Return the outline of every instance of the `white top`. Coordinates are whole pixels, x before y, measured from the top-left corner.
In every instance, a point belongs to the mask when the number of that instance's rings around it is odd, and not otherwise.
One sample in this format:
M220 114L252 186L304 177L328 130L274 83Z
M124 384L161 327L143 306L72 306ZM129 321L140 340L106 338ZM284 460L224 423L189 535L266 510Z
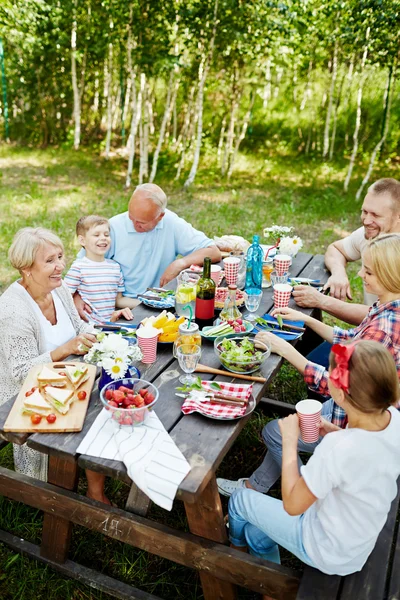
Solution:
M343 247L346 254L351 261L356 261L361 259L361 255L364 249L367 245L368 241L365 237L364 227L360 227L360 228L351 233L350 235L343 239ZM364 303L370 306L379 299L377 296L369 293L364 289Z
M306 465L301 467L301 473L309 489L319 499L304 513L303 524L303 542L305 550L318 569L327 574L345 575L361 570L374 547L378 536L386 521L391 504L397 493L397 479L400 473L400 413L394 408L390 406L391 421L384 431L372 432L356 428L350 428L327 434Z
M72 294L78 291L81 297L92 309L92 313L88 315L89 320L98 323L103 324L110 319L115 309L117 293L125 291L124 282L120 266L116 261L109 259L100 262L90 260L85 256L75 260L71 266L65 278L65 282L68 286Z
M60 299L54 291L52 293L53 301L55 306L56 318L56 324L52 325L48 319L43 314L38 305L24 288L23 288L31 303L38 317L45 341L45 352L51 352L76 336L75 330L69 317Z

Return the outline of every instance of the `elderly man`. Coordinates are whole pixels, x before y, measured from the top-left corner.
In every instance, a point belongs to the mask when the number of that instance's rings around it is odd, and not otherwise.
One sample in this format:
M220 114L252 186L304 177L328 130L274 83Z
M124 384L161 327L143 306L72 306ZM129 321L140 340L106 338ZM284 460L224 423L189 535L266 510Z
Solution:
M360 259L362 251L369 240L374 238L382 233L400 233L400 182L391 178L387 178L379 180L370 186L362 206L361 215L362 226L347 237L343 239L332 243L328 248L325 255L325 263L331 274L324 288L330 288L330 296L325 296L309 286L296 286L293 293L296 302L299 306L319 308L342 320L355 325L359 324L366 315L369 307L376 301L376 297L369 294L364 290L364 304L347 303L346 298L352 299L349 281L346 272L346 264Z
M125 282L125 295L118 304L118 308L132 308L138 304L137 295L144 292L148 287L163 286L173 279L184 269L193 264L202 264L205 257L210 256L213 263L221 260L221 254L214 242L167 208L167 195L158 185L146 183L138 186L130 199L127 212L115 216L110 219L111 247L105 257L115 259L121 266ZM85 310L90 313L90 307L84 304L79 296L75 295L74 300L80 315L85 319Z

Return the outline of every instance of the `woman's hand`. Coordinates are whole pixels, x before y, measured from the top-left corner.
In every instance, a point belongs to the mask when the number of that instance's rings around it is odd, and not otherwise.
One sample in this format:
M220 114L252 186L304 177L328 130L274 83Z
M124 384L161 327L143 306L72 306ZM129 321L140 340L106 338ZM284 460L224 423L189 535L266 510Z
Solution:
M300 430L299 421L297 413L295 413L283 419L279 419L278 423L282 437L282 443L293 445L297 448L298 441L300 434Z
M260 332L256 335L255 340L258 341L263 342L271 346L271 351L281 356L284 356L285 350L288 349L288 345L290 348L292 346L285 340L276 335L269 332Z
M77 336L65 344L65 346L68 346L69 354L83 355L87 353L89 349L93 346L93 344L97 342L97 339L95 335L90 333L82 333Z
M280 315L286 319L288 320L297 321L305 321L307 316L300 312L288 307L284 307L282 308L277 308L272 311L271 315L275 317L278 315Z
M340 430L340 427L337 426L333 424L325 419L321 417L321 419L319 425L319 432L320 436L324 437L327 434L336 431Z

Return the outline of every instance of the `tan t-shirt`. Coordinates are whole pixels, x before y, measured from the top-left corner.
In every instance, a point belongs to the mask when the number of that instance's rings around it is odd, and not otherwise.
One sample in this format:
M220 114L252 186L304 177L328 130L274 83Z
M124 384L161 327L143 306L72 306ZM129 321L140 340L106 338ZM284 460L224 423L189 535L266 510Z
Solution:
M348 236L342 240L345 253L351 261L356 261L361 259L361 255L364 249L368 243L368 241L365 237L364 231L364 227L360 227L360 228L353 232ZM366 292L364 286L364 303L370 306L378 300L377 296Z

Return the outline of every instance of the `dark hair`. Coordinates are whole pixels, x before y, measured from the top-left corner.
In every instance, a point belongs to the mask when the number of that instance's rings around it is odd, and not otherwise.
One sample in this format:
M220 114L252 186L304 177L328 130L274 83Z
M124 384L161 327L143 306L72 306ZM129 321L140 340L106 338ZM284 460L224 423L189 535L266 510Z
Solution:
M349 371L349 393L344 392L346 399L353 407L362 412L369 413L385 410L399 400L400 393L399 382L395 362L389 351L380 343L368 340L359 340L355 344L354 351L349 361L348 367ZM335 355L332 351L329 358L330 368L334 369L336 365Z
M96 215L90 215L88 216L81 217L78 221L76 225L76 234L77 236L81 235L85 235L90 229L99 225L105 224L109 225L109 220L103 217Z

